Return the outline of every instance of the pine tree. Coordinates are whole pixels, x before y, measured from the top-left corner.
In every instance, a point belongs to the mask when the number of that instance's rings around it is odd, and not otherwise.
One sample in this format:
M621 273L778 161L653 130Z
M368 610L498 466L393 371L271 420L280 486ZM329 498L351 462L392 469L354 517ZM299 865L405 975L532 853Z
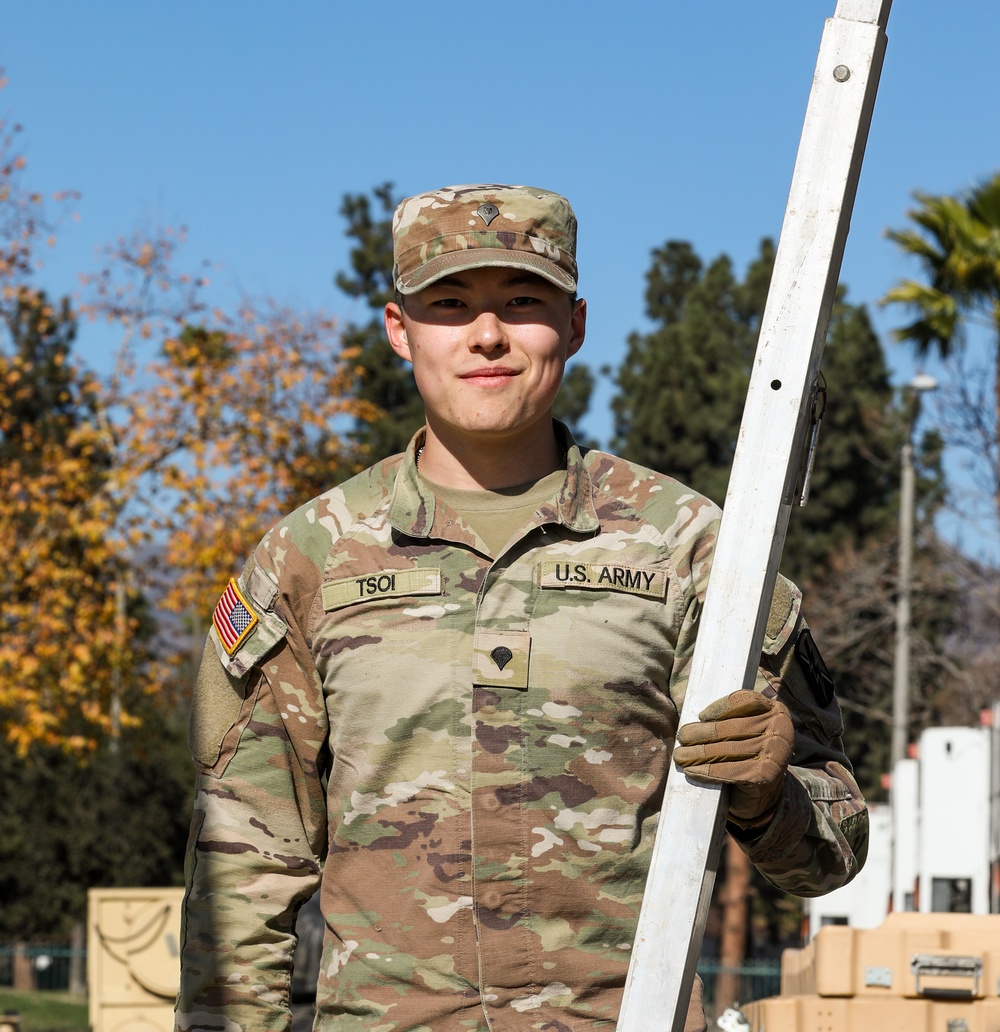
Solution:
M670 241L653 252L653 262L647 274L646 313L657 325L649 334L631 333L625 359L616 376L618 391L611 403L615 418L612 450L631 460L672 475L722 504L735 446L759 315L751 289L738 284L729 259L723 255L706 268L687 242ZM757 263L769 261L764 254Z
M648 334L633 333L616 380L618 391L611 404L616 418L613 450L678 479L722 504L725 496L774 256L773 242L765 239L742 281L735 276L730 259L723 255L705 267L689 243L672 241L655 251L647 279L647 315L658 325ZM864 308L848 304L842 288L834 306L822 368L827 398L808 504L791 514L782 569L795 579L804 582L821 573L838 547L862 547L866 541L890 533L895 525L899 433L902 423L896 411L884 355Z
M827 404L821 427L808 505L792 510L781 569L808 590L806 609L836 679L847 722L847 754L863 761L859 771L863 791L876 793L885 759L871 744L887 740L892 668L894 568L899 451L906 422L890 385L884 356L864 308L849 304L842 288L834 304L822 368ZM705 266L688 242L671 241L655 251L647 276L646 313L656 325L649 333L630 335L626 357L617 375L614 448L629 458L673 476L720 502L724 500L774 258L773 243L765 239L741 282L726 255ZM927 645L921 656L939 650L954 623L955 593L947 580L939 580L937 592L926 594L914 611L914 629ZM775 936L781 914L790 915L794 909L759 877L753 879L753 937ZM940 470L931 440L921 451L921 518L926 529L940 500ZM728 917L737 928L727 960L739 954L746 918L742 891L739 899L728 897ZM929 534L924 561L933 562L933 536ZM730 879L737 885L746 872L730 869ZM737 868L746 855L734 850L730 858Z
M340 210L348 225L347 235L356 242L350 252L351 273L337 272L335 284L350 297L364 300L372 314L366 323L348 323L343 334L343 347L357 350L355 362L358 377L355 393L359 400L375 405L383 415L375 421L357 421L350 436L370 462L405 450L410 438L423 423L423 405L415 386L410 366L393 352L385 338L382 315L385 304L393 299L391 217L399 198L394 195L392 182L373 188L371 198L364 194L345 194Z
M588 412L594 384L594 376L590 367L583 363L577 362L567 367L553 410L554 417L567 425L577 443L586 448L595 448L599 443L584 429L583 422Z

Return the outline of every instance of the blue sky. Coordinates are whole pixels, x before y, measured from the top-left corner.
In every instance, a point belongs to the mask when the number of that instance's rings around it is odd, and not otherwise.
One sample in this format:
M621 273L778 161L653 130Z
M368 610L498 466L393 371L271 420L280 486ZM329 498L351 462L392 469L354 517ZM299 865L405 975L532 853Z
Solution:
M80 222L67 226L41 277L51 292L74 290L76 273L95 265L98 246L138 226L187 225L184 257L192 266L205 257L218 264L213 287L220 298L263 294L361 319L366 314L332 285L349 249L338 210L342 196L391 179L404 194L464 181L527 182L569 195L580 218L581 290L591 305L588 340L580 357L596 368L619 363L629 331L643 326L642 294L650 250L670 238L690 240L704 259L726 251L742 270L763 236L778 234L824 19L832 15L836 0L717 0L712 4L563 2L439 4L303 2L281 5L244 0L149 2L6 0L0 22L0 61L11 81L0 97L0 112L23 124L29 183L46 192L68 187L81 191ZM889 46L842 274L852 301L870 304L898 384L917 368L908 352L887 340L901 315L873 304L896 279L916 272L883 237L885 228L903 226L913 190L954 193L1000 168L995 45L1000 36L1000 5L993 0L898 0L889 22ZM598 390L589 429L604 441L611 435L608 384ZM104 341L85 331L80 350L98 366Z

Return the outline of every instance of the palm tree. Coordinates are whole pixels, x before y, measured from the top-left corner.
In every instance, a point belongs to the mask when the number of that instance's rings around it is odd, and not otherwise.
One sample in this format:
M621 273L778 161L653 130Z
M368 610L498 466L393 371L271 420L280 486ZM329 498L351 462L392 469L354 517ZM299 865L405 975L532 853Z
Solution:
M935 353L945 360L965 346L967 326L985 327L992 333L996 374L993 443L1000 428L1000 172L959 196L914 194L920 206L907 214L919 228L888 231L887 236L907 254L920 259L927 281L903 280L887 292L881 303L901 303L917 315L913 322L894 331L896 340L913 344L921 357ZM1000 492L994 499L1000 512Z

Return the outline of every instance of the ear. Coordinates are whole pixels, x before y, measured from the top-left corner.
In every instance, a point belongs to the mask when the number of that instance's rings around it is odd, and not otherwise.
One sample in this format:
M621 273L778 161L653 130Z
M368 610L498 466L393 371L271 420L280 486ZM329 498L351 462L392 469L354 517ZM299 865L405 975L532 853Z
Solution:
M571 357L579 351L583 344L585 338L587 307L585 299L581 298L576 301L571 318L571 331L568 349L567 357Z
M409 345L404 315L399 305L394 302L390 302L385 305L384 314L384 323L387 337L392 348L397 355L407 361L413 362Z

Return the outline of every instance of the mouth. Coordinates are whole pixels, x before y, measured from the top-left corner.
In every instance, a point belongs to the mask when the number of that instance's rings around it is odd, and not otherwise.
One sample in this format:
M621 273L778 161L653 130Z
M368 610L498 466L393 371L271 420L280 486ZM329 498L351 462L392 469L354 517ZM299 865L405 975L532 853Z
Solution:
M518 371L507 367L497 366L499 367L486 366L460 374L460 378L466 381L483 384L498 384L506 381L518 375Z

